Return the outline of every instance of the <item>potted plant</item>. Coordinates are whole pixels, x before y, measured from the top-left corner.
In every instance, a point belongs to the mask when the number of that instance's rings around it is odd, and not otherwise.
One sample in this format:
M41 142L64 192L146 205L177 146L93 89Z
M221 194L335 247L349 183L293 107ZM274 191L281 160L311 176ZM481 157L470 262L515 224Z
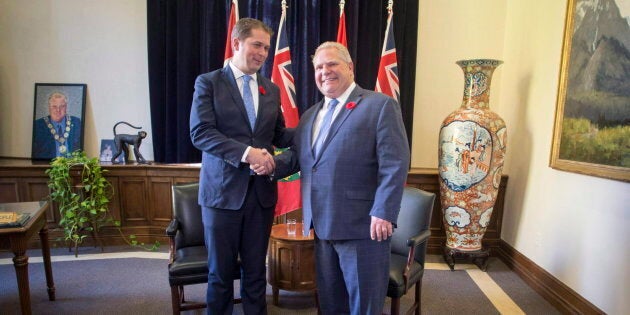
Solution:
M78 256L78 247L90 233L98 240L98 232L103 225L113 224L122 235L119 221L113 220L109 212L108 207L113 191L111 186L104 176L106 170L102 170L98 158L89 158L83 151L76 151L65 157L56 157L50 164L50 168L45 172L49 177L48 187L51 189L50 198L57 203L60 215L59 225L64 229L64 240L73 242L75 255ZM134 235L127 236L122 238L131 246L139 246L149 250L155 250L160 245L158 241L151 247L144 247L144 243L138 243Z

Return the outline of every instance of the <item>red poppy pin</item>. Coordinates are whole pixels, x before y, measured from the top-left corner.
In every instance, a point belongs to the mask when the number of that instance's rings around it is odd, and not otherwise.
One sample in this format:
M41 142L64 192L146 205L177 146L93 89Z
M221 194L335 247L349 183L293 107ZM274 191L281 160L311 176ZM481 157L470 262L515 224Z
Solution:
M350 102L346 104L346 108L349 110L355 109L354 108L358 105L354 102Z
M265 95L266 93L266 91L263 86L259 86L259 90L260 94Z

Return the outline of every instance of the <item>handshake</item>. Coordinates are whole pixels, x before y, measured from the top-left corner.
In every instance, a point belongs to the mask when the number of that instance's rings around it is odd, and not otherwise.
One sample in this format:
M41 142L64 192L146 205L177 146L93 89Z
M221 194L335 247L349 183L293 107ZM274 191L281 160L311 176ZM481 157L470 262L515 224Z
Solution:
M252 147L249 151L245 161L250 164L250 169L254 171L258 175L269 175L274 173L275 167L275 162L273 158L273 154L270 153L264 148L261 149Z

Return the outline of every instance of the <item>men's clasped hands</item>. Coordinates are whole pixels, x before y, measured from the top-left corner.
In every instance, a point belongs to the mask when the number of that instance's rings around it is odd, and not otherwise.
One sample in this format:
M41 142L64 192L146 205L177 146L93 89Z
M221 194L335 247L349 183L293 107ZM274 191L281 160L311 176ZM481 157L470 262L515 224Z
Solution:
M271 153L270 153L264 148L261 149L252 147L248 153L246 160L250 165L250 169L254 171L258 175L268 175L273 174L275 167L275 162Z

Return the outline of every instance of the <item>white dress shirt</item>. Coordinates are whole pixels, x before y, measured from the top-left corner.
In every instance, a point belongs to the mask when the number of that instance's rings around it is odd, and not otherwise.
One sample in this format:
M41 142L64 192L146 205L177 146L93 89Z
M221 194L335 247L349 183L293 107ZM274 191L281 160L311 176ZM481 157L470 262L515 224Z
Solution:
M257 115L259 104L259 98L257 78L257 73L249 75L253 78L249 81L250 89L251 90L254 103L255 114ZM241 94L241 98L243 95L243 86L244 82L243 77L246 74L239 69L230 61L229 64L230 67L236 80L237 85ZM244 152L242 157L241 162L245 163L248 153L252 146L248 146Z
M330 101L333 99L325 97L324 105L318 113L314 123L312 137L312 141L311 145L314 146L318 135L321 128L321 123L328 110ZM354 81L338 98L336 98L339 103L336 107L331 120L331 124L333 123L338 115L341 111L345 104L350 94L356 86L356 84Z

